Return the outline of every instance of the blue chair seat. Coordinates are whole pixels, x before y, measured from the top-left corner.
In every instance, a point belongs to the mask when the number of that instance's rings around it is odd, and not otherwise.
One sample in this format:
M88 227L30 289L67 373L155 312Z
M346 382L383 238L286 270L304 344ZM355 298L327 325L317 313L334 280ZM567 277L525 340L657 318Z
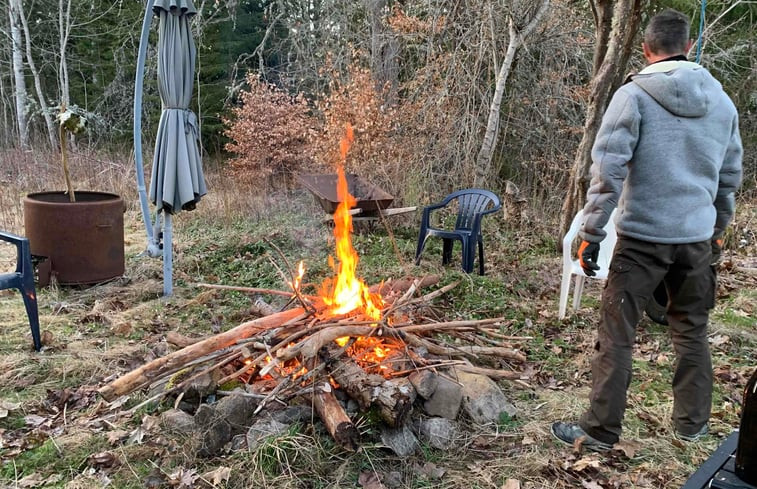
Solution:
M479 253L479 274L484 276L484 263L483 240L481 232L481 221L483 216L497 211L502 207L499 198L492 192L483 189L472 188L457 191L447 196L442 202L426 207L423 212L416 254L416 265L420 265L421 255L428 238L434 236L443 239L442 264L449 264L455 240L462 243L462 268L467 273L472 273L474 264L476 247ZM432 212L443 209L455 201L458 205L458 213L454 229L444 229L430 225Z
M34 350L41 351L41 343L38 314L38 309L34 279L34 271L31 260L31 253L28 239L11 233L0 231L0 240L16 245L17 251L17 264L15 272L6 273L0 274L0 290L15 288L21 292L24 302L31 328Z

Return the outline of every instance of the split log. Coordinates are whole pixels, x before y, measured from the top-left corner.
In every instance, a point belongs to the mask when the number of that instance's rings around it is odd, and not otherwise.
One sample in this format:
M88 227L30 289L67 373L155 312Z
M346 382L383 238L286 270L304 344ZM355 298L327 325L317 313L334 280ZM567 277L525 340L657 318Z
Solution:
M234 345L237 340L248 338L264 330L278 327L284 324L304 317L304 309L296 308L251 321L246 322L230 330L208 338L148 363L130 372L102 387L98 391L106 401L111 401L118 397L129 393L148 384L157 378L171 371L178 371L192 360L214 351Z
M372 406L376 406L382 419L391 427L395 428L402 425L410 413L417 394L414 388L406 377L388 380L378 374L369 374L361 367L351 359L343 357L327 363L330 373L341 389L357 402L362 411L366 411Z
M315 388L312 398L313 406L332 437L339 445L348 450L353 451L357 451L359 434L355 426L347 415L339 402L334 396L333 389L329 383L325 381Z
M523 375L517 372L497 369L493 369L477 367L470 365L463 364L461 365L456 365L455 368L462 371L486 376L494 380L499 380L503 379L510 380L520 380Z

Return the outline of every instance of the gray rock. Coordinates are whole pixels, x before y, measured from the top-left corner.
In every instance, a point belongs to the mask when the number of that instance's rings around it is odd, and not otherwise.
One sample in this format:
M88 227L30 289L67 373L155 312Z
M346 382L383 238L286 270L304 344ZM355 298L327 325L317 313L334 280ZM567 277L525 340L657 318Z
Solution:
M463 394L462 393L462 387L457 383L443 376L439 376L437 386L434 392L429 399L425 401L423 406L426 413L432 416L440 416L445 418L454 420L457 416L461 406Z
M252 398L236 394L233 394L222 398L215 406L214 420L224 420L229 423L233 435L245 433L248 428L254 423L253 417L257 404Z
M517 408L509 402L498 385L488 377L456 370L457 378L463 387L463 407L467 415L477 424L484 424L498 421L502 412L507 413L511 418L517 414Z
M431 418L426 418L421 420L416 423L415 427L421 441L425 441L431 446L437 449L444 450L448 449L451 444L457 437L457 428L454 422L442 417L435 417Z
M202 457L213 457L219 455L222 451L227 443L231 440L231 428L228 422L221 420L215 422L209 426L203 428L201 433L202 437L202 441L197 454Z
M430 370L424 370L420 371L416 371L409 375L408 378L411 383L420 397L424 399L428 399L432 396L438 385L438 375Z
M161 424L169 432L187 435L193 433L196 428L195 420L191 415L181 410L175 409L171 409L161 414Z
M302 405L294 405L279 411L272 412L271 415L273 419L281 423L288 425L300 422L310 422L313 418L313 411L310 406Z
M213 375L210 373L206 373L191 381L185 390L184 399L188 402L195 402L199 403L204 397L214 393L217 387L217 374Z
M255 451L268 437L280 435L288 429L289 425L278 421L269 416L265 418L261 419L249 428L246 435L248 449L251 451Z
M396 454L401 457L407 457L413 454L420 447L418 440L406 424L398 428L383 427L381 433L381 441Z
M197 409L194 416L194 420L197 426L203 429L207 428L214 422L215 418L215 410L213 406L206 404L201 404Z
M247 448L247 439L245 434L239 434L232 437L231 442L231 450L236 451L243 450Z

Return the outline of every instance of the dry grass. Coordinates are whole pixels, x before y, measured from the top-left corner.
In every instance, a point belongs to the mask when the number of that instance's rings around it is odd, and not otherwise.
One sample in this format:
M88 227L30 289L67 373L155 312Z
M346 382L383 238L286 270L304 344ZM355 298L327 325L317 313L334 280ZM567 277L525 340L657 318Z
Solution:
M62 414L51 410L51 393L82 392L167 351L163 336L168 331L205 336L214 328L227 329L245 319L248 297L198 290L189 283L222 279L241 285L271 268L267 259L249 255L264 237L286 244L285 251L306 258L314 273L323 269L330 235L320 223L323 214L306 195L256 194L215 171L208 174L210 192L195 212L180 214L176 220L176 296L169 300L161 300L162 276L160 261L138 256L145 242L130 162L89 157L72 164L80 176L101 176L97 189L120 193L127 199L126 232L127 272L123 278L89 288L51 287L39 291L40 314L46 347L42 354L31 353L29 327L17 293L0 291L0 400L21 405L0 420L1 484L12 486L29 473L63 475L54 486L71 488L100 487L107 476L113 488L143 487L150 474L169 480L184 469L203 474L222 467L231 468L231 478L219 487L357 487L360 475L374 473L397 488L501 488L507 478L520 479L523 488L578 488L583 481L596 481L604 487L678 487L737 423L739 383L754 364L757 338L754 325L755 279L737 271L736 266L755 266L757 244L749 237L757 218L753 207L742 206L727 257L735 267L723 273L723 293L712 318L711 336L726 340L712 347L715 369L730 366L734 379L717 378L711 436L699 443L682 445L672 440L669 341L664 328L643 321L634 357L635 378L630 393L623 438L636 444L632 458L617 452L601 456L578 454L552 440L548 427L554 419L576 419L585 407L590 382L589 365L600 284L588 284L582 309L561 323L556 317L559 259L552 251L555 238L542 230L513 230L497 217L487 223L487 277L468 276L453 304L440 304L437 313L452 316L463 313L504 314L513 319L510 333L537 337L526 345L532 376L529 389L502 386L519 409L518 419L487 427L471 426L462 418L460 438L447 453L426 447L413 457L401 461L378 443L375 424L362 420L364 446L357 454L342 453L318 426L299 426L253 452L240 452L212 459L197 459L188 441L153 427L146 429L140 444L127 441L139 426L149 425L151 409L133 418L96 421L104 406L94 401ZM409 219L407 229L392 221L400 255L398 259L381 228L358 239L366 271L380 278L420 271L411 265L417 224ZM35 183L24 168L44 160L37 155L21 153L3 159L14 163L0 192L0 228L22 232L20 197L27 191L57 187L55 171L43 165ZM438 266L438 257L429 251L420 270L456 274ZM111 452L120 462L110 468L97 465L90 455ZM440 480L422 474L426 463L445 470ZM24 416L40 415L52 423L34 428ZM577 470L576 462L586 456L597 465ZM11 264L13 259L1 247L0 264ZM29 439L16 451L16 433ZM737 245L736 236L746 236L744 246ZM134 395L132 405L144 397Z

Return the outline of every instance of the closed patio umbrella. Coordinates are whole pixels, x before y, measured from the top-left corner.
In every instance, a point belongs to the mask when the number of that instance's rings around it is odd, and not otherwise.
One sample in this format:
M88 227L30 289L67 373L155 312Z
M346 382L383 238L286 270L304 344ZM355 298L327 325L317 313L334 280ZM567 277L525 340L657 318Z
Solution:
M184 210L192 210L203 195L207 192L198 145L199 131L197 117L190 107L192 95L197 53L190 27L190 18L197 12L191 0L148 0L137 66L137 77L135 89L135 149L138 184L148 238L148 255L159 257L161 212L163 217L163 247L164 295L172 296L172 214ZM144 60L151 17L150 9L159 20L158 55L158 85L162 106L162 111L157 133L149 193L150 199L157 208L154 226L148 225L150 219L146 201L141 156L141 96L144 73Z

